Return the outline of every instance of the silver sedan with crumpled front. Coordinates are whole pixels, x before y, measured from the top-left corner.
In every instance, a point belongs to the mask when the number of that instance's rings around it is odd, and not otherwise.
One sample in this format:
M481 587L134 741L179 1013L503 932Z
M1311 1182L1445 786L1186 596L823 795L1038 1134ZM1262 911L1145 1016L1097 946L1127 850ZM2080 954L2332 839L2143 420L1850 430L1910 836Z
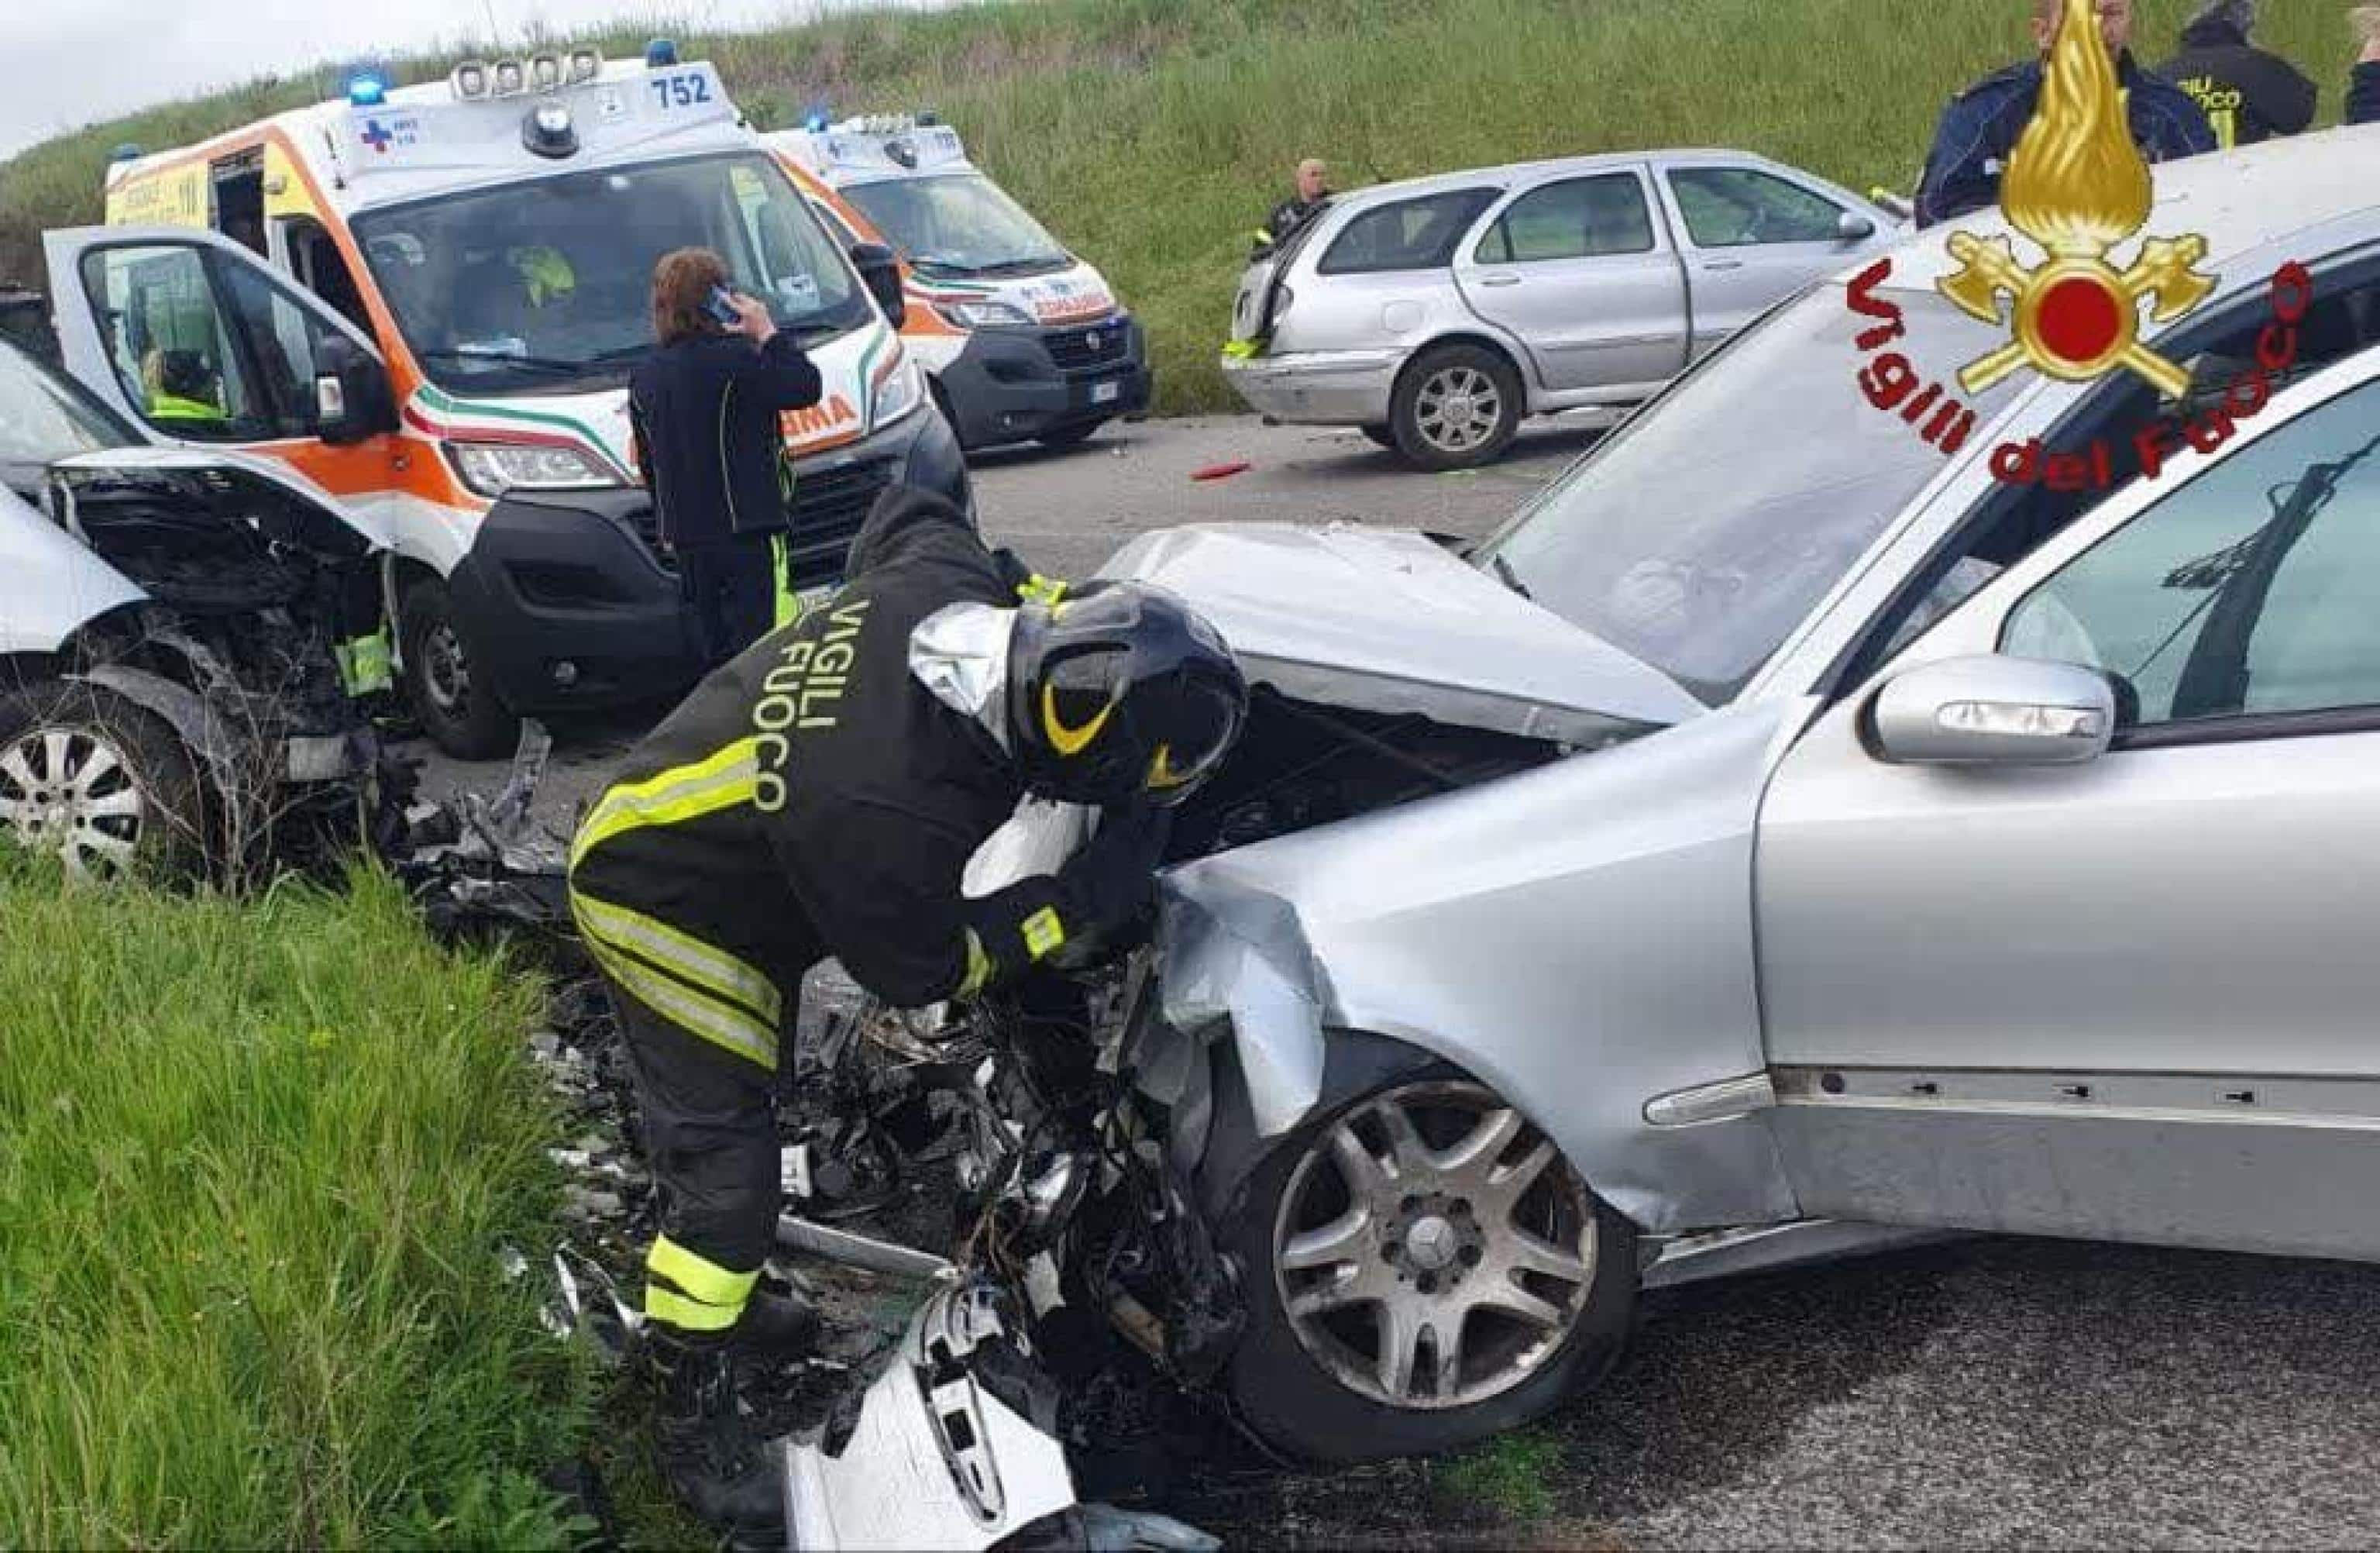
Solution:
M1241 280L1223 373L1256 410L1279 422L1354 425L1427 469L1471 468L1500 457L1524 416L1638 403L1782 298L1894 240L1895 216L1815 175L1738 151L1670 151L1575 158L1449 174L1345 194L1250 264Z
M1617 1355L1640 1287L1908 1232L1978 1229L2380 1260L2380 212L2371 202L2379 126L2161 166L2147 235L2203 234L2218 287L2182 319L2143 328L2185 384L2171 398L2131 371L2076 385L2021 373L1965 399L1975 428L1945 453L1893 386L1944 383L2010 339L1937 290L1958 266L1938 232L1896 251L1889 278L1849 291L1850 272L1786 304L1630 421L1495 537L1463 556L1378 529L1201 528L1144 535L1109 570L1174 587L1220 625L1256 686L1246 736L1212 783L1178 814L1150 1018L1128 1060L1173 1118L1170 1151L1239 1271L1229 1386L1243 1418L1278 1448L1331 1461L1446 1449L1544 1412ZM1905 325L1889 362L1859 348L1887 308ZM2057 456L2032 483L2001 479L2036 442ZM2005 235L1988 213L1952 230Z

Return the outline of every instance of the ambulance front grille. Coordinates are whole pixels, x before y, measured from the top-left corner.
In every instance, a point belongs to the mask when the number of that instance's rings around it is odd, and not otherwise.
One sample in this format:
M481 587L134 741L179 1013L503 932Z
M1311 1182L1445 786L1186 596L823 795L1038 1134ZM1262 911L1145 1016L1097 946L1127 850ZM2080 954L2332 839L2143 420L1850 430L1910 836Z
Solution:
M879 495L892 483L893 459L879 459L827 469L808 468L799 471L791 513L791 576L796 588L835 581L842 577L849 547Z
M1087 327L1054 332L1045 336L1046 347L1054 363L1063 372L1079 372L1107 366L1123 359L1128 348L1128 329L1122 318Z

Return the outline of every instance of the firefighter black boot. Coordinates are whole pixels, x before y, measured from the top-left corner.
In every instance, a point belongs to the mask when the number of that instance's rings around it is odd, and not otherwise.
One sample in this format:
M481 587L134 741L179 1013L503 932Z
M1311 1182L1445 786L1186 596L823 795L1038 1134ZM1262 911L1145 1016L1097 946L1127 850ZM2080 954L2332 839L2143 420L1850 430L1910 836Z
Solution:
M782 1474L775 1457L755 1438L737 1407L733 1363L724 1334L687 1334L654 1323L647 1327L658 1386L657 1432L664 1474L684 1503L703 1522L739 1534L782 1531L783 1521Z
M814 1348L820 1318L815 1307L795 1290L780 1295L763 1287L755 1287L732 1333L735 1343L744 1350L777 1360L799 1358Z

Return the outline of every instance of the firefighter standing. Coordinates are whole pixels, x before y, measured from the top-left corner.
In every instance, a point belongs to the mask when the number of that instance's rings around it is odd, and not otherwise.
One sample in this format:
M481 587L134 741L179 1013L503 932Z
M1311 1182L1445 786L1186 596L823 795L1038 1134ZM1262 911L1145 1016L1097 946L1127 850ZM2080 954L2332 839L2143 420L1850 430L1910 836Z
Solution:
M1924 227L1998 203L2001 177L2022 134L2034 116L2044 77L2044 59L2057 33L2067 0L2033 0L2033 31L2041 56L1994 73L1951 101L1942 115L1917 198L1917 223ZM2104 43L2117 62L2133 139L2149 163L2170 161L2216 150L2215 136L2203 109L2188 93L2139 68L2129 50L2133 0L2091 0Z
M737 1415L726 1339L741 1327L778 1218L780 1156L772 1112L780 1035L808 967L832 953L861 985L897 1007L960 998L1134 918L1147 901L1163 842L1162 811L1210 774L1237 735L1247 691L1220 637L1170 594L1131 584L1101 584L1023 604L1025 573L988 551L963 513L937 496L899 488L881 497L854 545L843 591L713 674L642 745L585 821L571 852L573 913L614 996L633 1063L662 1221L647 1260L646 1314L662 1386L661 1442L671 1481L705 1519L747 1529L780 1517L779 1494ZM960 887L966 862L1027 793L1100 808L1097 835L1058 870L972 899Z
M2304 132L2314 119L2319 92L2315 83L2287 60L2251 43L2257 14L2257 0L2207 0L2183 29L2180 53L2156 73L2193 97L2206 113L2219 146L2226 150Z
M765 305L748 297L730 295L737 321L731 326L706 311L715 293L727 292L726 266L709 250L686 249L665 254L652 275L651 309L660 348L638 363L630 378L630 412L638 471L655 500L662 542L675 556L683 593L697 627L704 668L716 667L758 640L774 623L783 589L777 541L785 525L790 472L785 464L781 415L819 402L820 375L791 335L777 330Z

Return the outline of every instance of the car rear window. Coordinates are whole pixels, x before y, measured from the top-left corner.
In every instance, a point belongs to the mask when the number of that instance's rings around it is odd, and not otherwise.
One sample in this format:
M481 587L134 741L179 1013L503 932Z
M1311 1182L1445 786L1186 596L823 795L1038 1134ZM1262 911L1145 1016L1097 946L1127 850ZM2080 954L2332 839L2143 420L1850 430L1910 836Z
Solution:
M1443 191L1368 209L1349 221L1319 261L1318 272L1326 275L1380 273L1430 269L1448 265L1463 237L1499 194L1494 189L1476 188Z

